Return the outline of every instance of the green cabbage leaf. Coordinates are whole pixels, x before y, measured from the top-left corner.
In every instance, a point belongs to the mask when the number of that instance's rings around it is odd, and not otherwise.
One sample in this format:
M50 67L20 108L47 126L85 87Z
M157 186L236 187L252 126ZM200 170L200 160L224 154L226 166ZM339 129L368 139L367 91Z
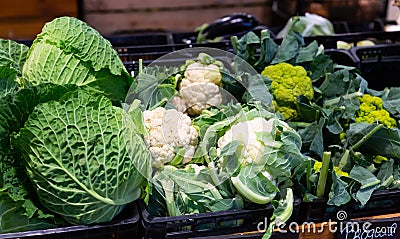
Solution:
M60 215L67 221L73 224L86 224L107 222L114 218L127 204L139 198L142 192L142 187L151 176L150 154L141 135L135 132L135 126L131 116L122 109L112 105L112 101L102 95L93 95L84 90L77 90L66 93L59 101L51 101L38 105L34 110L19 133L12 136L11 143L23 156L28 174L36 190L40 202L49 210Z
M4 96L15 91L18 87L18 79L22 74L22 68L26 58L29 49L26 45L20 44L14 41L10 40L0 39L0 97Z
M29 50L27 58L23 68L23 81L25 86L31 86L49 82L62 85L67 84L73 84L86 87L94 91L105 95L112 100L121 102L124 101L129 88L134 80L128 72L110 42L103 37L94 29L89 26L84 22L72 17L61 17L55 19L44 26L41 33L37 36Z

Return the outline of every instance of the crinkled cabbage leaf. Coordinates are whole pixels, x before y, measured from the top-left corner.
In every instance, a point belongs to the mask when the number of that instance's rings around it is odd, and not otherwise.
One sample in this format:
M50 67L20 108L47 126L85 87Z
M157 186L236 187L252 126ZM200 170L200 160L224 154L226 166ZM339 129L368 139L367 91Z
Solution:
M84 22L72 17L61 17L55 19L44 26L41 33L37 36L29 50L28 56L23 69L23 74L24 84L30 86L48 82L62 85L65 84L74 84L87 87L94 91L102 93L114 101L124 101L127 93L133 81L133 79L127 71L121 60L109 41L104 38L94 29L89 26Z
M60 215L69 222L75 224L84 224L105 222L109 221L121 211L127 203L134 201L141 196L141 187L151 175L150 154L141 136L134 131L134 124L130 115L120 108L115 107L109 99L101 95L95 96L83 90L79 90L67 93L58 101L51 101L37 106L29 117L25 125L18 134L13 135L12 143L23 155L26 162L28 175L35 187L41 202L47 209Z
M29 49L26 45L20 44L14 41L10 40L0 39L0 98L10 93L15 91L18 87L18 78L22 73L22 68L24 63L26 59L27 53Z

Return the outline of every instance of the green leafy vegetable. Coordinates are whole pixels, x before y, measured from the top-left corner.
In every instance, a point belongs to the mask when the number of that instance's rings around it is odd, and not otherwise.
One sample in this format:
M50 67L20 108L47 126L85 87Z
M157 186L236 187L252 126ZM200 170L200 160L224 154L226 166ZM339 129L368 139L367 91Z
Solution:
M18 79L22 73L22 68L27 56L28 47L22 44L17 43L11 40L0 39L0 97L1 97L18 89Z
M85 23L73 17L61 17L55 19L44 26L41 33L37 36L29 50L27 58L23 68L23 81L25 86L32 86L44 83L67 84L74 84L87 87L96 92L102 93L114 101L124 101L127 93L133 81L118 55L108 40L102 37L97 31L90 27Z
M150 155L141 137L135 132L132 118L120 108L112 106L111 101L103 96L93 96L81 90L67 93L58 101L52 101L37 106L29 117L23 128L12 139L13 145L23 154L29 177L32 181L42 204L68 221L77 224L85 224L110 221L117 214L121 211L126 204L135 200L141 196L141 185L150 177Z
M69 85L62 86L51 84L44 84L31 88L21 89L14 93L12 93L0 98L0 170L1 174L0 181L0 189L1 193L0 204L5 210L1 220L13 222L12 224L8 223L4 223L0 228L0 232L13 232L38 229L44 229L44 227L53 227L57 224L63 222L56 222L54 216L47 212L43 212L43 208L38 202L37 197L26 174L20 153L10 143L10 135L20 130L37 105L52 100L57 100L65 93L76 89L78 87Z

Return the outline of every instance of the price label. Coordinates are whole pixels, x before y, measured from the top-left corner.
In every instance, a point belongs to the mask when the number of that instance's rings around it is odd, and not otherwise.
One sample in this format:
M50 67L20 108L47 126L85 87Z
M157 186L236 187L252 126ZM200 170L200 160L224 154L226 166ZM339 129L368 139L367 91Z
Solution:
M336 238L339 239L396 239L400 238L400 218L389 218L387 219L380 219L362 220L358 220L342 221L338 223L339 229L338 227Z

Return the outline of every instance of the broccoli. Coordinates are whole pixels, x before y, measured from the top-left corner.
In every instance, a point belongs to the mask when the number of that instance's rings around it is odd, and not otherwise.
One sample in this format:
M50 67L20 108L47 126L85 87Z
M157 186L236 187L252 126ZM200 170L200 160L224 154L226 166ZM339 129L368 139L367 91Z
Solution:
M358 111L357 110L356 121L358 123L364 122L367 123L373 123L377 121L389 128L395 128L397 125L396 120L390 116L389 112L383 108L383 100L379 97L373 96L366 94L359 98L360 102L360 107Z
M283 62L275 65L270 65L264 68L261 74L266 77L272 80L270 88L271 92L274 97L274 102L275 110L283 115L285 119L292 119L297 117L296 103L299 96L303 95L310 100L314 98L314 92L311 79L307 75L306 70L301 66L294 66L288 63Z

